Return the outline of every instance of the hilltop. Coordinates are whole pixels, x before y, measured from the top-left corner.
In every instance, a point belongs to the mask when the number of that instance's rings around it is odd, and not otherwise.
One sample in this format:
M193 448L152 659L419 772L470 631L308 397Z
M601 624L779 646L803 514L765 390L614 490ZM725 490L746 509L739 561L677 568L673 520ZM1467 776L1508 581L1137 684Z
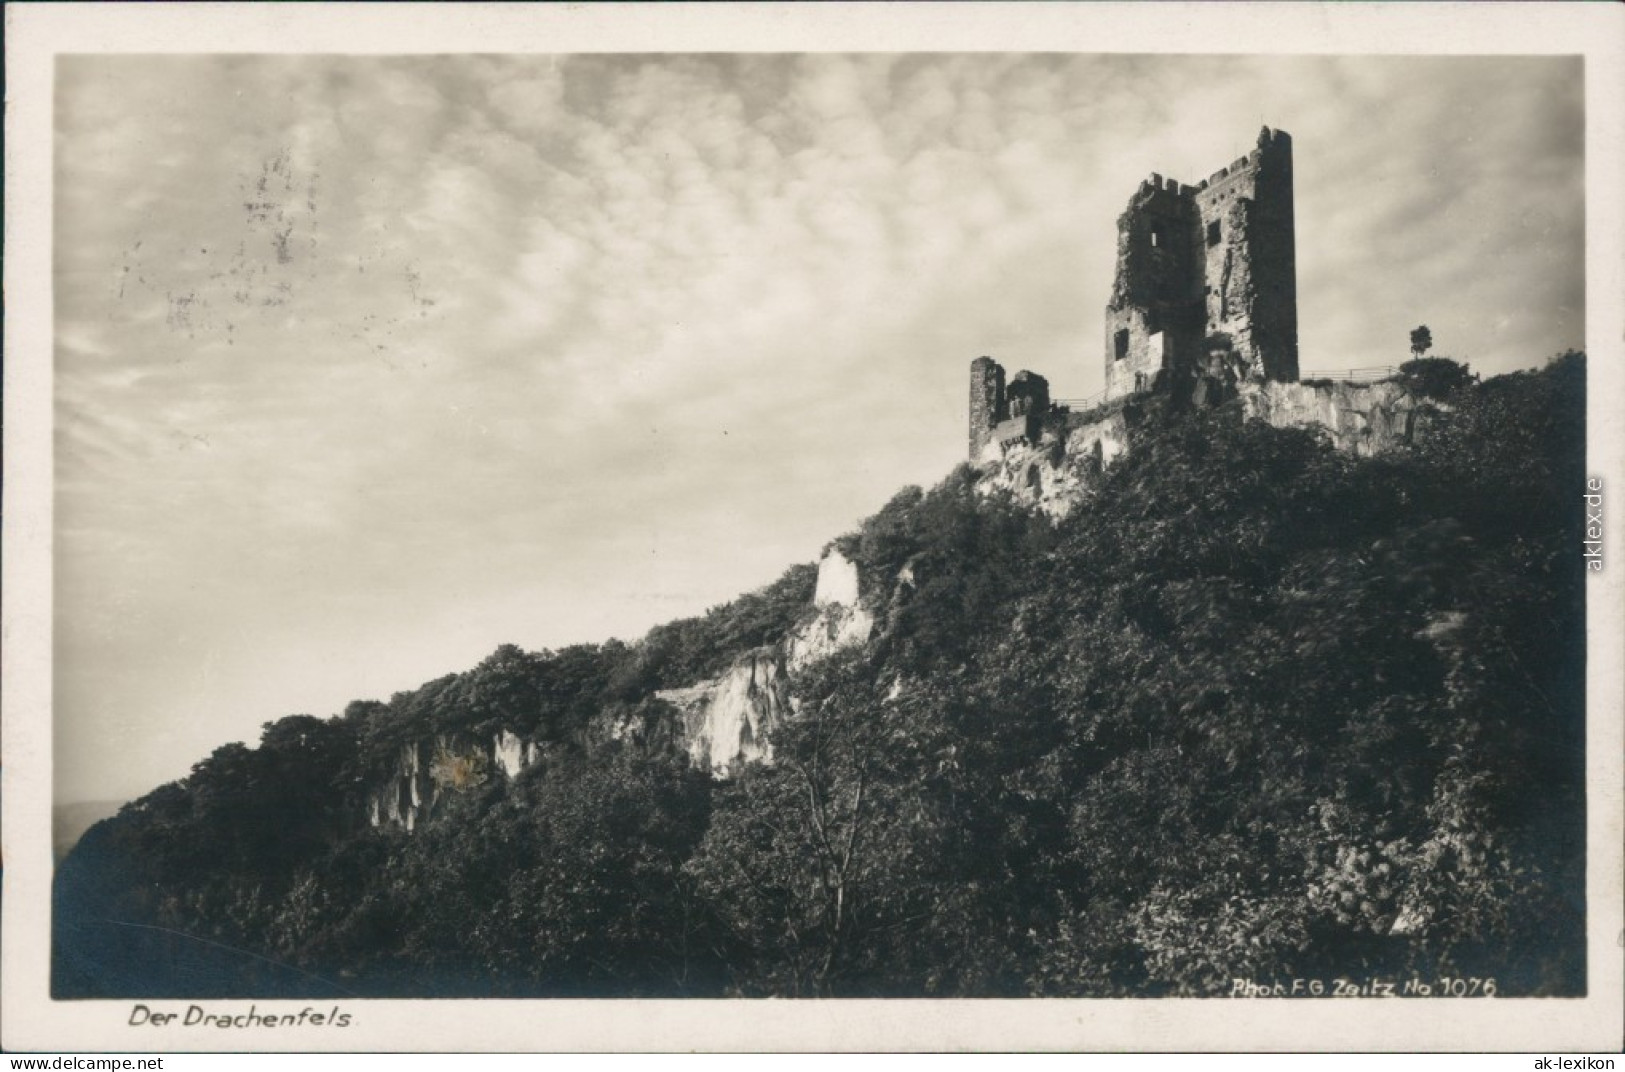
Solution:
M1248 420L1242 402L1183 408L1147 395L1111 465L1068 454L1075 490L1066 510L1050 510L997 480L1000 465L962 466L934 489L906 488L870 520L767 588L638 640L533 653L506 646L473 669L324 720L300 714L268 725L257 748L229 744L87 833L57 874L56 997L329 995L694 996L752 995L949 996L1226 994L1239 977L1492 977L1501 994L1581 994L1584 984L1584 618L1580 538L1584 440L1584 358L1567 354L1541 371L1453 385L1415 440L1366 458L1335 447L1326 432Z

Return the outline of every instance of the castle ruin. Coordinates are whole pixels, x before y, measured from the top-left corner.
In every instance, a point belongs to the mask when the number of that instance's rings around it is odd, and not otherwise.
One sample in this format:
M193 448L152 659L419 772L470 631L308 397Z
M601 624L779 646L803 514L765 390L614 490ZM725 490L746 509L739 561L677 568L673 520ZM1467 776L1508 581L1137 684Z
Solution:
M1053 412L1047 379L1035 373L1020 370L1007 384L1003 367L990 357L983 356L972 362L970 410L970 457L976 460L990 441L1005 444L1021 440L1034 443L1040 436L1044 420Z
M1151 390L1173 394L1200 404L1231 395L1240 384L1298 380L1294 211L1291 137L1285 132L1264 127L1253 150L1192 187L1154 173L1141 184L1118 221L1116 274L1105 314L1104 402ZM990 443L1036 442L1045 420L1054 416L1045 379L1024 370L1006 383L1003 368L989 356L972 363L969 422L969 458L980 461Z
M1211 376L1236 382L1295 381L1298 376L1294 215L1291 140L1287 132L1263 128L1254 150L1192 187L1156 174L1141 184L1119 221L1116 275L1105 315L1105 385L1108 399L1184 381L1193 387Z

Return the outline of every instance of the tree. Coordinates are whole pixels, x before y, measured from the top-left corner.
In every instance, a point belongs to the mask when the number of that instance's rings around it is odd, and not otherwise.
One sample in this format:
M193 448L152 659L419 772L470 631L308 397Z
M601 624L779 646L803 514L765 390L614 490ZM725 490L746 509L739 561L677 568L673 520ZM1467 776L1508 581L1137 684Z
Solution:
M1414 358L1420 358L1432 347L1432 340L1429 328L1424 324L1414 329L1410 334L1410 349Z
M1416 393L1424 397L1442 400L1448 400L1462 388L1473 381L1473 376L1467 365L1445 357L1419 357L1401 364L1399 371L1399 380Z
M901 845L889 845L887 816L898 810L886 784L887 751L880 740L890 729L874 710L870 683L852 659L837 660L814 672L822 699L805 705L797 719L785 725L775 741L775 767L749 771L720 795L711 823L688 868L716 923L719 944L740 992L784 996L828 995L839 992L843 977L868 974L859 960L876 950L863 934L877 922L870 905L878 871L908 855Z
M654 997L715 992L698 933L698 912L682 869L708 824L711 788L708 775L677 764L622 754L587 762L573 755L518 780L508 801L458 830L449 824L413 835L433 834L459 866L449 874L427 857L415 861L425 874L443 876L454 911L434 919L423 938L523 995Z

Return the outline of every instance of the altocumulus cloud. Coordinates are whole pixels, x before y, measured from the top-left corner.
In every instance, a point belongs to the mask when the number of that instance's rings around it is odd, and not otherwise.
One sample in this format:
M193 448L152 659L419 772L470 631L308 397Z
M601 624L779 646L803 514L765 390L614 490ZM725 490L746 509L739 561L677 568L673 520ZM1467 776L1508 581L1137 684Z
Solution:
M766 582L909 482L936 481L960 456L966 362L983 352L1046 373L1062 396L1094 391L1117 213L1151 170L1193 182L1247 150L1262 123L1292 131L1296 144L1302 349L1305 368L1401 360L1410 327L1429 322L1440 348L1490 373L1533 364L1580 341L1584 310L1581 67L1571 59L1384 59L921 54L844 56L74 57L59 63L56 252L58 795L63 799L138 793L268 719L303 709L320 714L466 666L504 640L535 647L637 632Z

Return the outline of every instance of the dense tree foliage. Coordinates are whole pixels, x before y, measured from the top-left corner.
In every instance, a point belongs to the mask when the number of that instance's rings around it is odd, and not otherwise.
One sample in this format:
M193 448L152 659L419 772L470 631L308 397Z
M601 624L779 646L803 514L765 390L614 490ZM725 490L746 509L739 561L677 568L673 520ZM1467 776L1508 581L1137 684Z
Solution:
M1399 380L1414 392L1423 397L1438 400L1449 400L1459 390L1471 382L1473 378L1468 366L1445 357L1426 357L1418 356L1400 365Z
M1500 994L1576 994L1584 989L1584 623L1580 539L1584 436L1584 358L1570 353L1543 370L1477 382L1437 364L1414 370L1449 407L1412 448L1365 460L1335 452L1320 433L1242 423L1235 408L1152 415L1082 507L1057 525L1009 502L977 496L967 469L929 491L907 489L838 546L857 563L881 632L872 644L814 665L792 682L801 710L776 732L774 761L722 782L688 768L680 750L642 747L592 731L604 711L663 717L650 692L718 674L739 654L780 640L808 610L815 578L809 566L708 615L658 628L643 640L532 653L505 646L475 669L325 721L300 715L268 726L258 748L229 745L87 834L57 879L56 991L60 996L265 994L950 996L1219 994L1235 979L1492 977ZM507 731L537 742L541 758L518 777L471 777L413 834L367 826L364 792L404 744Z

